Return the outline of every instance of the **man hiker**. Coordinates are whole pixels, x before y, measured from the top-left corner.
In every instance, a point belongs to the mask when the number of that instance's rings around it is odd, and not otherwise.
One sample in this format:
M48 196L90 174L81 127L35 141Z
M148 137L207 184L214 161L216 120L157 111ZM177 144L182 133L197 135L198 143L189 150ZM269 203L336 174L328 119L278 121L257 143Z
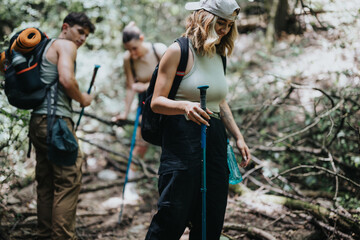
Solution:
M46 98L43 103L33 111L31 115L29 135L36 151L36 167L38 234L38 239L68 240L77 239L75 232L75 221L78 196L80 191L82 174L81 168L82 164L82 157L79 149L75 164L67 166L52 163L48 158L47 130L48 106L48 102ZM48 84L58 79L58 87L51 86L51 95L54 96L57 89L57 101L51 101L51 107L54 108L54 102L57 102L56 107L56 118L60 118L64 120L77 141L74 129L74 124L72 120L72 108L71 103L72 99L80 103L81 107L89 106L93 98L89 94L80 92L78 84L75 76L76 57L78 48L83 45L89 34L94 32L95 27L84 13L71 13L65 17L61 28L61 32L57 39L52 39L45 49L41 66L41 79L44 83Z

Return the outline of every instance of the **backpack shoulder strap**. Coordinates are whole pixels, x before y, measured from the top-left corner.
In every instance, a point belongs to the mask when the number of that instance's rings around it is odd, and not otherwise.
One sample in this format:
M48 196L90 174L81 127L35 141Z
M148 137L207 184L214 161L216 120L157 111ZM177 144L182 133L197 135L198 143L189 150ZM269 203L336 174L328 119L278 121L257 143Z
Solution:
M170 99L174 99L178 89L181 81L185 74L185 71L187 66L189 50L189 42L188 38L182 37L179 38L175 41L180 45L181 53L180 61L178 66L174 81L172 87L170 91L169 96Z
M226 76L226 67L227 61L226 56L221 55L222 61L223 63L224 73Z
M130 59L130 65L132 73L135 79L136 79L136 74L134 66L134 63L131 57ZM160 58L156 52L156 51L155 47L153 43L151 43L153 51L155 55L158 62L158 63L160 62Z
M134 63L131 57L130 58L130 65L131 71L135 80L136 83L136 73L134 67Z
M151 43L153 51L157 59L158 63L160 62L160 58L157 53L155 47L154 43Z

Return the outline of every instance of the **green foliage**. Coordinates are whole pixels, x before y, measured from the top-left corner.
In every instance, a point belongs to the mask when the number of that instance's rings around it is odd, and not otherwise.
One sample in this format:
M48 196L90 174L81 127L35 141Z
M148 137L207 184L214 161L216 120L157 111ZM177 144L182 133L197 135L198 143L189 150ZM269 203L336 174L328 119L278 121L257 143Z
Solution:
M351 196L350 194L346 193L344 196L340 197L338 197L339 204L341 204L344 208L349 209L359 209L360 204L360 200L356 197ZM360 217L359 214L357 218L360 220Z
M265 159L270 164L263 169L263 176L272 177L278 173L301 164L316 165L332 170L330 162L319 160L328 158L331 152L338 172L357 180L360 165L358 131L360 126L358 84L358 71L350 66L339 68L336 61L331 62L332 69L321 63L327 58L315 58L319 53L335 52L334 60L346 58L357 59L358 55L346 55L346 50L356 53L358 38L350 24L355 24L360 14L354 14L344 26L317 35L309 29L305 36L283 36L270 54L265 47L265 36L263 31L259 30L240 36L235 48L235 54L229 58L227 75L229 80L229 104L249 147L265 146L267 150L256 150L252 152L258 159ZM186 0L87 0L0 0L0 51L7 47L7 41L13 33L25 27L34 26L40 28L53 38L57 37L60 31L63 18L71 11L85 11L96 25L96 32L89 36L85 46L78 50L76 77L83 92L88 87L93 64L101 64L94 90L95 102L85 111L109 119L124 109L124 76L122 61L124 50L122 46L122 29L131 21L135 21L144 34L146 41L161 42L169 45L184 32L185 17L188 13L183 7ZM27 128L29 116L29 111L19 111L7 105L3 91L0 91L0 184L7 184L19 176L23 176L24 169L20 164L24 162L27 148ZM302 184L307 188L334 191L334 177L326 174L285 177ZM343 98L345 104L317 122L314 126L303 132L299 132L314 123L318 117L330 110L333 106L329 98L336 104ZM352 193L339 199L342 205L352 207L357 203ZM310 6L319 9L326 7L323 1L303 1ZM304 22L298 23L306 26L305 21L316 27L319 23L309 16L303 16ZM132 127L126 127L124 135L127 139L131 138ZM109 131L109 127L97 124L97 131ZM158 151L154 147L145 156L151 158ZM350 187L344 184L339 187L342 192L349 191ZM297 132L297 134L277 143L275 141ZM295 88L291 84L308 87L307 89ZM295 173L308 174L308 168ZM289 185L278 182L285 189L290 189ZM325 91L322 93L310 88L317 87ZM255 1L264 4L269 5L271 1ZM241 0L242 7L250 2ZM74 109L79 109L78 104L74 104ZM326 17L326 19L343 19ZM3 79L0 75L0 86Z

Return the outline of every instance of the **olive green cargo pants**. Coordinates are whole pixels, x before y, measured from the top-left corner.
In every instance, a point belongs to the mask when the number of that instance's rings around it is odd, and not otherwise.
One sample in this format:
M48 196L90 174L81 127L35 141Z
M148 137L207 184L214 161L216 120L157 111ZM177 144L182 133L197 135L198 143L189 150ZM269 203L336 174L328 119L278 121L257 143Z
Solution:
M36 170L37 192L37 206L38 228L38 235L40 239L65 240L72 240L77 239L75 232L76 208L81 185L82 171L81 172L82 159L80 149L78 155L75 165L71 166L59 166L52 163L48 160L47 153L47 145L46 141L47 133L47 115L42 115L32 114L30 122L30 128L29 135L36 152ZM69 118L63 118L66 122L69 128L77 139L75 134L72 120Z

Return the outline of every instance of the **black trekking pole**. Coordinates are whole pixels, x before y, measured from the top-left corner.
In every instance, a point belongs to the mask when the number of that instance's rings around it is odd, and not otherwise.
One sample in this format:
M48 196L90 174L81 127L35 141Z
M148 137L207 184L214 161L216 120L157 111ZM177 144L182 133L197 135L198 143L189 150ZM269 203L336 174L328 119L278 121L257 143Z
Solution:
M88 89L87 93L90 94L92 87L94 84L95 79L97 72L100 67L100 65L95 65L94 67L92 79L90 83L89 89ZM80 121L84 113L84 107L83 107L80 113L79 118L76 124L75 131L77 131L77 129L80 123Z
M203 151L202 167L201 178L201 182L202 202L202 240L206 240L206 189L206 138L206 128L207 128L205 124L201 124L201 147ZM203 110L206 111L206 91L209 87L208 85L205 85L197 87L200 91L200 105Z

